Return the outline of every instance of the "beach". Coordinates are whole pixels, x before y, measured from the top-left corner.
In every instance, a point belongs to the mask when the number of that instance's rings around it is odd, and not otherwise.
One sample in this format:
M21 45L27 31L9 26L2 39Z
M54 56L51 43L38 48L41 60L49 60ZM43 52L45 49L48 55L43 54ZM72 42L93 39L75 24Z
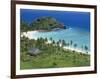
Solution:
M35 34L38 33L39 31L36 30L36 31L28 31L28 32L24 32L21 34L21 37L25 36L26 37L30 39L33 39L33 34ZM35 40L37 40L34 38ZM35 37L35 36L34 36Z
M24 36L30 39L33 39L37 40L36 34L40 32L36 30L34 31L23 32L21 35L22 38ZM69 46L64 46L64 48L63 46L64 50L70 50L75 51L80 53L89 54L90 54L90 52L86 53L88 51L83 51L82 49L76 48ZM48 42L45 43L51 43L51 41L49 39ZM35 38L33 38L33 37L34 37ZM61 47L61 44L60 45Z
M73 48L69 46L64 46L63 48L64 50L68 50L75 51L79 53L90 54L90 52L86 53L87 52L77 48ZM52 43L50 40L46 43ZM61 47L61 44L60 45Z

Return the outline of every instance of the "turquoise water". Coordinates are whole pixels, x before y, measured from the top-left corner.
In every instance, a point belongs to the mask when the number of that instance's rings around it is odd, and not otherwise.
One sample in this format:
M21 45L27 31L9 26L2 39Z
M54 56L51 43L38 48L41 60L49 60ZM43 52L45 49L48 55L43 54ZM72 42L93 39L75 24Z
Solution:
M56 30L58 31L44 32L39 32L33 33L33 39L36 39L42 37L43 38L47 38L49 40L52 36L52 39L56 41L61 40L65 40L66 43L70 42L72 39L73 43L74 44L70 47L75 47L73 45L76 44L77 44L77 48L76 46L77 49L82 49L82 46L86 46L84 45L88 46L88 51L90 51L90 32L86 31L82 29L74 28L68 28L70 29Z

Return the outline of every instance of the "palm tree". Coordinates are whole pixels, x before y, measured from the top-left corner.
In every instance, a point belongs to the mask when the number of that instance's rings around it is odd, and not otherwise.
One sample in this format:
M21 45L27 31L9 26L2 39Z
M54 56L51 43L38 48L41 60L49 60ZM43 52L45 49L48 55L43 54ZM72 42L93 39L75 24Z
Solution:
M53 46L55 43L54 39L52 42Z
M83 52L84 46L82 45L81 47Z
M74 45L75 49L77 46L76 42Z
M56 43L59 48L59 41L56 42Z
M44 43L44 39L41 37L40 37L37 42L37 46L41 48L43 48Z
M57 47L57 51L60 51L60 42L58 40L56 43Z
M53 39L52 38L51 36L50 39L51 43Z
M71 39L70 44L72 47L73 42Z
M48 40L47 38L44 39L46 43Z
M61 43L61 39L59 39L59 43Z
M66 46L66 44L65 40L62 40L62 47L65 46Z
M61 47L61 39L59 39L59 44Z
M84 48L87 52L88 50L88 46L85 45Z

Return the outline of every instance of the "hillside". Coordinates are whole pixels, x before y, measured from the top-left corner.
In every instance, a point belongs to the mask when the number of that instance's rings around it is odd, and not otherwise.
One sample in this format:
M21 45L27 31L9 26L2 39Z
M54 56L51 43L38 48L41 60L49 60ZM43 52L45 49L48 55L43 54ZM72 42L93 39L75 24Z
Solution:
M51 31L53 29L58 28L62 29L66 29L64 25L64 24L61 23L56 20L55 18L49 16L47 17L41 17L34 20L29 24L24 22L21 22L21 31L35 30L42 30Z

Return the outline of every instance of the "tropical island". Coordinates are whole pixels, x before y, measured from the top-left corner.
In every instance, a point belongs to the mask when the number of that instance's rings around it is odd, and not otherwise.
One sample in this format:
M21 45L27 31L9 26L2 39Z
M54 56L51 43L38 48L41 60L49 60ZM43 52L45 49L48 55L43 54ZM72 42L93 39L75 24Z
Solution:
M22 21L21 22L21 30L22 32L31 31L37 30L38 31L49 31L62 29L66 29L65 25L62 23L58 22L55 18L49 16L47 17L41 17L34 20L29 24Z
M84 50L87 52L83 53L82 51L78 51L70 49L71 46L74 46L72 47L77 48L78 44L76 43L74 43L71 39L69 42L65 42L65 40L58 39L60 40L56 41L52 39L54 38L50 37L49 39L47 38L43 38L41 37L36 39L32 39L28 38L28 34L27 36L25 35L21 35L20 40L21 46L20 53L21 51L20 56L20 68L22 69L26 69L43 68L53 68L70 67L77 67L86 66L90 66L90 54L88 54L88 48L85 44L85 46L82 46L82 50ZM43 32L49 32L61 29L68 29L68 27L66 28L64 24L59 22L54 18L49 16L47 17L41 17L34 20L30 23L31 24L21 21L21 34L26 33L26 34L30 31L37 31L42 33ZM69 49L67 49L68 47Z

